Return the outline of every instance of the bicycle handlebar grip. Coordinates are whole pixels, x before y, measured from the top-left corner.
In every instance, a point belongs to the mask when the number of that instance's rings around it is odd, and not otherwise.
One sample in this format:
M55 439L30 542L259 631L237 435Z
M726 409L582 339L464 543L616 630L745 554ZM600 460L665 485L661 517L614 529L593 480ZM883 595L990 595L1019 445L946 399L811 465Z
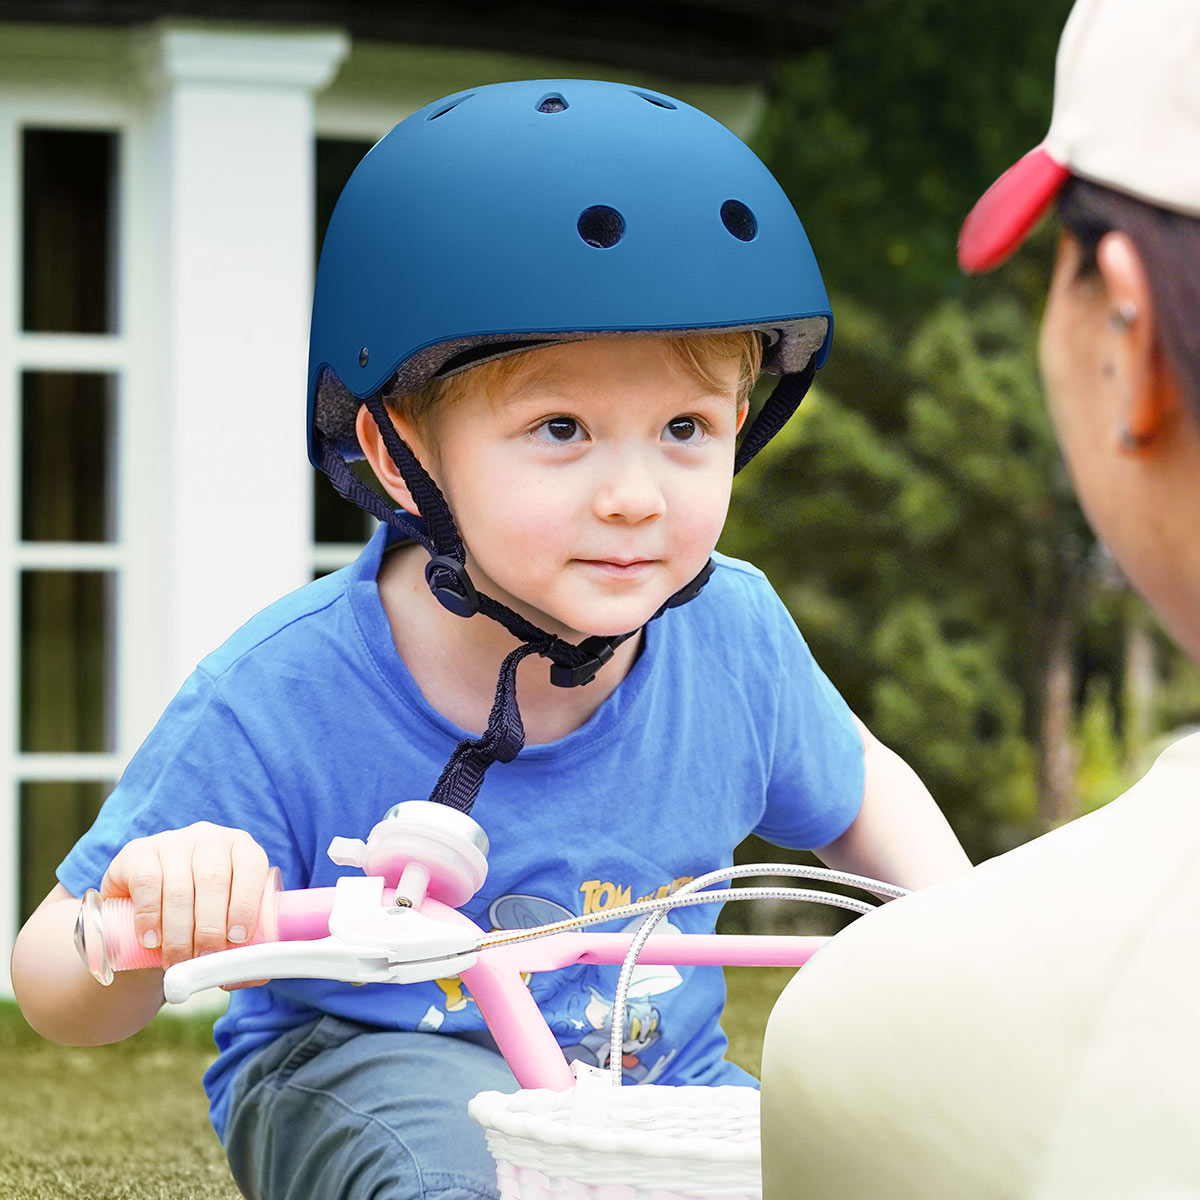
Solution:
M127 896L101 900L96 889L88 889L82 902L75 930L75 946L82 960L94 977L105 986L111 984L114 972L161 966L161 950L142 947L135 934L133 903ZM281 885L279 868L272 868L268 875L254 932L245 945L278 940L277 908Z
M100 923L103 929L104 946L110 963L114 971L144 968L159 965L161 961L161 949L148 949L138 942L134 926L134 907L131 899L124 897L101 901Z

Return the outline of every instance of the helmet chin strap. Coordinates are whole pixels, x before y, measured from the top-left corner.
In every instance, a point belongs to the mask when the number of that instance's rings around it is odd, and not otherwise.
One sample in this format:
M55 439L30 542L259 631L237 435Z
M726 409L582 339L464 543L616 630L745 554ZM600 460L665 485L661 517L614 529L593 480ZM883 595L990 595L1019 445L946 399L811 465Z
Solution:
M480 613L501 624L521 643L502 663L487 727L480 737L463 740L454 751L429 799L469 813L478 795L486 770L494 762L510 762L524 746L525 736L516 693L517 665L533 652L550 660L550 681L563 688L586 685L637 630L614 636L592 636L575 645L543 630L507 606L476 590L465 567L466 549L443 493L395 429L378 393L363 401L379 429L386 450L407 484L422 518L397 509L360 481L328 438L318 436L321 466L341 495L423 546L430 557L424 573L432 594L446 610L464 618ZM735 463L735 471L742 468L794 412L812 380L816 365L810 362L805 371L782 378L742 442ZM667 599L650 620L698 595L715 568L711 558L690 582Z
M360 481L328 439L322 438L319 444L322 467L340 494L424 547L431 557L424 571L433 596L448 610L464 618L480 613L502 624L521 644L503 660L488 724L482 735L459 743L428 799L469 813L478 795L486 770L494 762L510 762L524 746L524 730L516 695L516 666L534 652L550 660L550 681L558 687L578 687L590 682L623 642L638 631L609 637L593 636L575 646L550 633L475 588L465 568L465 549L445 500L435 483L396 433L381 404L373 399L366 402L382 433L388 451L407 482L424 520L393 507ZM659 612L698 593L713 568L710 561L691 584L666 602Z
M363 402L379 428L385 447L408 487L421 514L420 519L390 504L360 481L328 439L320 439L321 464L340 494L424 547L430 557L424 573L432 594L444 608L458 616L467 617L480 613L501 624L517 639L551 661L551 681L560 688L585 685L635 631L611 637L591 637L576 646L544 630L509 607L476 590L465 566L466 550L446 500L437 485L395 429L379 396L374 396Z
M817 370L815 356L811 356L801 371L782 375L761 409L741 439L735 458L734 473L740 472L776 434L795 412L811 385Z

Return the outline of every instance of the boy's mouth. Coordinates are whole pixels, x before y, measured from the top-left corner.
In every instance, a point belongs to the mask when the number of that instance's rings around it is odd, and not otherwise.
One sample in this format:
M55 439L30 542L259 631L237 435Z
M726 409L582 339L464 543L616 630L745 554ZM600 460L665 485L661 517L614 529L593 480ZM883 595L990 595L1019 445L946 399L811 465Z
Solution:
M595 570L618 577L634 577L655 565L656 560L641 558L626 559L622 558L613 558L609 559L578 559L580 563Z

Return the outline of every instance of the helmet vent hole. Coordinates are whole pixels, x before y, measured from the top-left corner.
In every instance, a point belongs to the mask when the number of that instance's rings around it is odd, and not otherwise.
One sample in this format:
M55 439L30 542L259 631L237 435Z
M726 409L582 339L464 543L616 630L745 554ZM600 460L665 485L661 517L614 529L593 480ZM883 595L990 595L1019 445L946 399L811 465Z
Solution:
M426 121L432 121L444 116L450 112L466 100L471 98L471 94L465 96L461 96L448 103L427 117Z
M651 104L662 109L673 110L677 108L676 104L666 98L649 93L640 91L633 93Z
M757 235L757 221L751 209L740 201L731 199L723 203L720 212L721 219L728 232L737 239L746 242L752 241Z
M579 217L577 226L580 237L589 245L598 248L610 248L616 245L624 235L625 229L624 219L618 211L608 206L598 205L587 208Z
M568 108L568 103L560 94L551 94L544 98L537 106L537 111L543 113L552 114L564 111Z

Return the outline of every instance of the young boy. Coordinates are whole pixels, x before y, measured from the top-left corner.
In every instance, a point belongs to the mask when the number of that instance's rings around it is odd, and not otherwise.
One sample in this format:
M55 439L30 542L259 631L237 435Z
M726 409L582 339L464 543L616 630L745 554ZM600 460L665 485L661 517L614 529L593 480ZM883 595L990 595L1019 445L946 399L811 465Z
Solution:
M830 314L818 270L795 214L762 164L718 123L672 99L614 83L539 81L498 85L437 102L403 122L368 155L347 186L329 227L318 274L311 345L310 448L336 485L384 522L354 565L278 602L202 663L139 751L95 825L61 865L59 884L23 929L13 958L14 985L27 1019L48 1037L84 1044L118 1040L143 1026L162 1003L160 970L127 972L103 990L76 959L70 934L83 890L133 897L138 936L170 963L247 940L270 862L289 888L330 885L345 871L324 857L332 835L363 836L395 801L430 796L472 810L492 843L487 883L464 910L480 924L517 925L529 914L593 911L663 891L730 861L734 846L753 831L787 846L817 847L827 863L918 887L966 870L967 860L917 777L858 723L816 665L779 600L754 568L711 555L727 511L732 475L789 415L829 347ZM206 1078L213 1121L246 1196L495 1196L493 1170L465 1104L477 1090L515 1087L468 997L451 983L389 987L291 979L237 990L215 1032L221 1054ZM658 980L626 1062L632 1080L671 1083L752 1082L723 1058L721 973L691 969ZM533 977L531 986L569 1055L598 1058L616 969L587 968ZM737 447L763 355L783 381ZM711 930L716 914L705 906L672 917L683 930ZM388 500L362 486L346 463L364 455Z

